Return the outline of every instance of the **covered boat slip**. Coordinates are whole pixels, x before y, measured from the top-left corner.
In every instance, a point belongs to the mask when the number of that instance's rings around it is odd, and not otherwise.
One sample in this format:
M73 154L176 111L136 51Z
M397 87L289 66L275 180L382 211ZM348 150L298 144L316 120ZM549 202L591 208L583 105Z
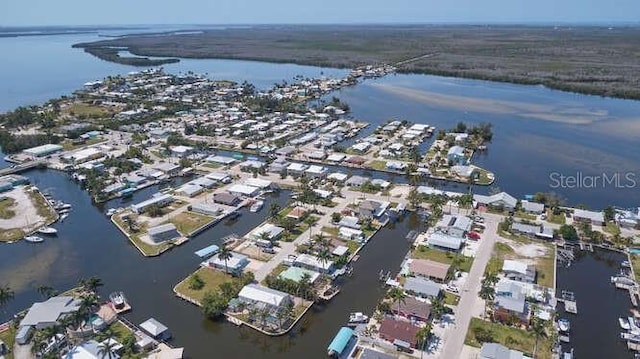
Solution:
M207 258L215 254L219 251L219 246L215 245L211 245L207 247L206 247L195 252L196 255L201 258Z
M355 345L356 341L355 339L356 337L353 329L346 327L342 327L334 338L331 342L328 347L328 356L335 358L342 358L347 356L351 351Z

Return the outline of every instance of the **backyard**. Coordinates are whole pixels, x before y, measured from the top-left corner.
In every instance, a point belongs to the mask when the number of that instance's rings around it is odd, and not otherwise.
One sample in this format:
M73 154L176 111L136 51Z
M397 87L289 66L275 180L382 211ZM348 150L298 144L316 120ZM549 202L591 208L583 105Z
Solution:
M232 283L240 279L235 278L230 275L214 269L204 267L199 269L179 283L174 289L177 292L200 303L205 295L208 291L217 291L220 285L226 282ZM190 287L190 281L196 274L204 284L201 289L194 289Z
M506 346L509 348L521 351L526 354L532 353L535 343L535 339L532 333L525 330L490 322L477 318L471 318L471 320L465 340L465 344L475 347L481 347L483 342L496 342ZM552 344L550 339L541 337L538 342L538 348L536 352L536 358L541 359L550 359L552 352Z
M189 236L193 232L198 229L212 221L215 218L191 212L186 212L178 213L178 215L171 217L170 222L174 224L177 228L180 233L184 236Z
M425 246L421 245L411 253L411 257L417 259L426 259L431 260L442 263L448 264L452 264L455 258L459 258L460 261L458 269L465 272L469 272L471 268L473 261L473 257L468 257L461 255L429 248Z

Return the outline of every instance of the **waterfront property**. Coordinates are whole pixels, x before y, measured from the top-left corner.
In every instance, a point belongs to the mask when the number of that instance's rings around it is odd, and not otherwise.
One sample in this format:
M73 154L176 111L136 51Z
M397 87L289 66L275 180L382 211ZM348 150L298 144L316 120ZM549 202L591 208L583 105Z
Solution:
M420 328L411 323L387 317L383 319L378 330L378 334L380 338L385 340L400 348L416 348L418 343L417 338L417 334Z
M155 243L159 243L170 240L180 237L180 233L178 233L177 227L172 223L167 223L165 224L159 225L148 229L148 235L151 241Z
M408 264L409 274L422 277L436 281L441 283L445 281L448 275L449 275L450 265L430 260L424 259L410 259Z
M430 280L425 279L416 277L406 277L404 281L403 288L409 293L414 295L418 297L427 298L435 298L440 296L442 292L442 287L441 285Z
M268 308L272 310L278 310L284 307L293 305L293 300L289 294L256 284L248 284L242 288L238 295L238 299L248 305L260 308Z
M165 206L169 204L174 201L174 197L169 194L158 194L153 196L149 199L139 203L132 205L131 208L133 212L138 214L142 213L149 208L153 206Z
M333 339L329 345L327 349L329 356L333 358L341 358L348 353L348 349L357 339L353 329L346 327L342 327Z
M71 315L80 309L81 302L80 300L70 296L58 296L39 303L34 303L20 323L20 327L33 327L39 329L47 328L57 325L59 320L64 316Z
M429 302L422 300L420 300L413 296L407 296L404 301L400 301L397 305L391 305L390 308L393 314L401 316L411 321L416 321L427 322L430 320L431 310L431 306Z
M239 276L247 265L249 264L249 260L247 256L236 252L231 252L231 257L226 259L222 259L216 255L210 258L203 263L203 265L220 270L227 273L231 274L235 276Z

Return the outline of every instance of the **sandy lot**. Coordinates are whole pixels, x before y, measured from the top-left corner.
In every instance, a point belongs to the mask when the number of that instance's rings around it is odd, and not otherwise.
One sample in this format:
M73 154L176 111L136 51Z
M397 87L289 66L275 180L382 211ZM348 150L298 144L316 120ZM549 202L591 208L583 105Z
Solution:
M27 194L27 188L24 186L19 186L10 191L4 193L1 195L15 199L15 204L12 208L17 215L10 219L0 219L0 229L24 228L27 232L32 229L42 226L45 222L45 219L37 214L37 210Z

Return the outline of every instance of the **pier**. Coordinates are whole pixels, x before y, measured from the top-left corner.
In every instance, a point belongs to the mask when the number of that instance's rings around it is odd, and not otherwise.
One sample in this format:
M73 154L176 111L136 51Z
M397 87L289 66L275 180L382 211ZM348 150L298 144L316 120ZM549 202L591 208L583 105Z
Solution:
M578 314L577 305L577 303L575 299L574 293L569 291L563 290L561 294L561 298L557 298L559 302L563 302L565 306L565 311L568 313L574 314Z

